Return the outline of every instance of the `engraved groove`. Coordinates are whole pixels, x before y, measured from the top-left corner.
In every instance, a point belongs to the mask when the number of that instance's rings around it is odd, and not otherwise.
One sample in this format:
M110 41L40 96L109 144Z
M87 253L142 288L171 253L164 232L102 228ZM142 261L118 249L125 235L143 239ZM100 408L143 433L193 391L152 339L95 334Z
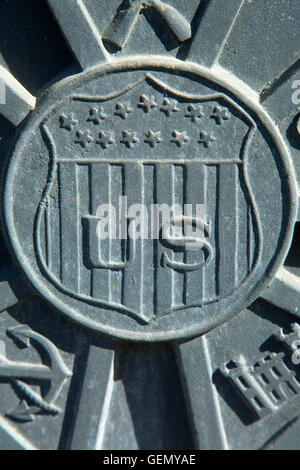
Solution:
M218 63L223 53L225 47L233 29L236 21L240 13L243 6L244 6L245 0L241 0L236 3L240 3L240 6L239 6L231 24L229 27L227 32L224 38L213 63L213 67L216 63Z
M121 96L125 94L132 89L136 87L145 80L145 76L137 81L130 85L124 89L113 93L108 95L102 96L96 95L98 96L82 95L72 95L71 97L74 101L93 102L103 102L108 101L114 98Z
M262 88L259 95L260 101L261 103L268 99L268 98L276 92L279 87L283 84L299 70L300 66L300 58L299 58L291 65L270 83L269 83Z

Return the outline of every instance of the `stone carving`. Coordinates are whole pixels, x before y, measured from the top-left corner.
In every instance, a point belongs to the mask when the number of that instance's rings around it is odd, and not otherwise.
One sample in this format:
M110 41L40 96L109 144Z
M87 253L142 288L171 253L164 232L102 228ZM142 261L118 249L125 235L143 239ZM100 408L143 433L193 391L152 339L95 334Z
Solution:
M189 141L189 138L186 132L186 131L181 132L175 131L173 133L173 139L170 141L173 142L179 147L182 147L185 143Z
M155 350L175 348L193 436L190 442L202 449L246 447L270 448L294 442L299 446L298 376L288 365L287 354L263 355L254 366L247 356L253 345L246 345L243 357L223 369L224 376L238 389L259 420L248 426L246 406L233 415L227 394L231 385L212 371L225 360L219 338L229 340L238 358L244 329L258 328L255 319L270 334L273 320L285 324L284 312L299 318L300 287L295 252L289 254L287 263L294 257L293 265L283 265L291 245L296 220L300 220L298 183L299 117L294 105L298 98L296 72L300 66L295 43L299 32L297 2L277 1L268 22L263 22L268 2L173 0L102 0L49 0L40 8L51 8L47 23L56 20L69 46L64 48L73 74L46 88L30 82L30 90L43 89L37 99L23 87L28 81L18 66L19 83L12 74L18 59L10 60L5 41L0 52L0 76L1 148L11 148L4 171L1 217L6 240L18 263L21 275L50 306L46 321L54 322L58 311L73 321L81 341L74 345L76 375L69 394L59 447L94 449L109 448L109 421L127 405L133 417L120 424L120 436L110 440L136 446L150 441L143 438L137 402L150 414L154 401L137 398L141 387L134 387L134 400L131 396L129 367L115 371L115 365L124 363L115 339L130 340L130 361L138 353L132 342L160 342ZM0 437L29 449L44 439L33 436L42 420L55 428L60 419L38 418L34 426L19 426L15 422L33 420L37 414L54 414L59 411L55 399L32 386L24 370L35 377L42 372L55 386L71 374L67 369L53 373L52 362L21 364L1 356L0 373L9 369L9 381L22 399L19 408L9 413L14 422L0 415ZM149 207L164 204L171 208L170 226L162 224L156 236L132 238L130 234L139 230L146 213L131 210L135 206ZM31 295L16 293L5 266L0 297L2 312ZM103 215L99 206L113 206L119 226L102 240L99 229L110 209ZM299 358L297 327L291 332L282 331L279 336L289 354ZM49 341L25 328L33 347L38 343L51 350ZM158 407L153 407L154 428L167 437L159 420ZM170 398L158 393L154 385L155 395L174 413ZM153 432L151 443L160 449L163 440ZM166 446L174 449L181 433L172 428L175 439ZM9 142L14 131L6 121L19 128L14 143ZM36 71L47 63L47 53L41 62L31 68ZM81 365L82 341L86 344L86 360ZM4 312L4 317L23 314L23 304L18 312ZM115 379L120 375L125 389L120 392ZM157 374L167 355L156 361ZM188 215L177 206L193 206ZM31 443L20 435L29 429ZM274 318L267 315L274 304ZM181 428L178 409L175 420ZM90 406L96 395L98 406ZM261 296L265 301L252 304ZM205 210L194 211L197 204ZM225 389L219 390L219 378Z
M103 131L99 133L99 139L95 142L100 145L101 145L103 149L107 149L109 145L111 145L115 143L112 132L107 132Z
M99 108L98 107L94 107L90 109L89 116L87 119L88 122L92 122L96 125L100 124L101 121L106 119L107 116L104 114L103 107ZM77 123L75 120L75 124Z
M149 144L151 146L149 147L155 148L158 143L162 142L161 135L161 131L156 132L149 130L146 135L146 137L145 142Z
M81 145L81 147L85 149L89 149L90 147L90 145L94 140L89 130L83 130L85 131L80 130L76 132L76 139L73 141L77 144Z
M241 394L248 405L257 415L261 419L268 415L277 411L287 401L300 395L300 381L295 372L287 363L291 361L291 357L286 357L285 353L271 353L259 359L258 359L254 365L248 365L247 361L243 355L236 360L226 364L222 370L223 375L229 379L234 386ZM281 329L280 333L274 335L275 339L281 342L290 353L293 353L296 349L294 345L295 340L299 338L298 334L300 327L298 324L293 324L291 333L285 334Z
M160 0L123 0L117 11L115 16L112 22L104 33L103 36L104 41L108 42L118 49L122 49L128 41L132 33L138 17L141 12L150 8L156 10L160 18L163 19L175 36L178 42L181 43L185 41L191 37L191 27L182 14L179 13L176 9L165 2Z
M44 351L50 360L50 365L34 364L24 362L15 362L9 359L3 354L0 355L0 377L2 380L6 379L14 385L17 389L22 398L17 408L7 413L7 416L15 420L25 422L34 420L36 415L43 413L51 415L57 415L61 410L54 404L65 382L72 374L65 365L56 347L47 339L41 335L33 331L27 325L20 325L7 331L7 335L17 343L27 348L34 347L34 343L30 343L33 339ZM48 390L44 396L33 390L27 382L32 380L44 382L48 381L50 385Z
M208 93L187 93L180 88L180 69L177 61L170 60L170 68L177 68L178 88L168 86L168 72L164 82L148 71L152 59L147 57L144 78L134 79L124 88L114 88L110 94L91 96L82 90L70 90L68 102L59 104L59 112L51 113L38 124L44 147L44 162L48 170L44 184L40 189L41 199L31 217L35 232L34 253L38 271L56 290L58 298L63 298L69 314L74 315L74 305L78 305L83 324L95 323L100 330L111 320L119 336L118 316L127 317L134 337L143 336L143 325L151 325L163 335L177 335L160 329L165 317L178 315L185 310L190 312L184 320L186 331L201 331L203 314L213 324L219 322L223 312L229 312L235 296L244 302L256 284L255 277L261 278L261 265L268 266L272 259L263 261L265 226L262 219L262 207L267 203L254 179L249 179L249 169L253 162L252 150L255 142L264 145L255 121L249 112L220 90ZM172 226L177 229L184 223L193 227L203 227L203 238L184 236L179 243L168 230L162 229L157 239L138 239L133 244L129 234L133 223L128 215L124 238L114 242L97 240L96 228L100 220L97 214L97 205L117 201L125 195L129 205L149 199L148 204L200 204L206 204L205 218L175 214L171 219ZM269 177L282 178L275 163L272 151L266 150L269 168L264 180ZM56 116L72 116L74 128L66 133ZM100 132L94 121L87 121L87 116L99 118L99 112L102 116ZM185 254L186 244L193 242L200 247ZM286 166L284 149L278 144L278 156ZM287 216L287 223L279 232L292 230ZM243 252L244 263L238 264L239 252ZM281 196L273 193L278 205L282 204ZM67 268L70 258L74 267L71 273ZM225 303L229 308L214 309L221 303ZM97 69L94 80L103 80ZM130 252L124 256L125 243ZM135 295L129 297L134 283ZM186 325L188 317L191 321L190 330ZM146 271L150 284L144 282ZM279 241L274 238L274 251ZM54 248L59 250L60 256L55 255ZM271 131L276 142L276 130ZM232 185L229 198L228 184ZM9 233L15 229L9 225Z
M74 114L69 115L63 114L62 114L60 118L60 127L69 131L72 131L74 127L75 126L79 123L78 122L74 117Z
M211 135L210 134L203 131L201 131L200 134L200 138L198 142L201 144L203 144L203 146L207 148L210 147L211 143L215 141L217 139Z
M176 101L177 100L171 100L167 98L166 97L163 101L163 106L160 108L162 112L164 112L169 118L172 114L177 112L180 111L178 104Z
M204 115L201 108L200 107L196 107L193 105L189 105L187 109L186 117L191 118L192 122L196 123L198 118L199 119L202 118Z
M143 108L146 113L150 112L150 111L158 106L155 100L154 96L149 97L145 95L142 95L138 104L139 107Z
M212 115L210 116L215 120L218 125L221 125L223 121L229 120L230 118L230 116L227 109L217 106L214 110Z
M298 342L300 338L300 325L297 323L293 323L291 326L291 331L288 332L283 329L280 329L280 333L274 334L274 338L278 341L284 345L288 352L292 354L295 352L299 351L299 345L300 343Z
M127 104L121 103L117 103L115 109L115 115L120 116L121 118L125 120L127 118L128 114L133 112L133 109Z

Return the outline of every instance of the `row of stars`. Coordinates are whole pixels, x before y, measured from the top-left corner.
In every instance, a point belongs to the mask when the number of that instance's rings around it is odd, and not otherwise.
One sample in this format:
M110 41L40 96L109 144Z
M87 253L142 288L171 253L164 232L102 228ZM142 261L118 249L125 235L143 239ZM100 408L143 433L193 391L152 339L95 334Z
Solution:
M98 125L107 118L103 106L98 107L92 107L89 112L89 117L87 118L87 122L92 122L93 124ZM227 109L216 105L210 117L215 120L218 125L221 125L223 121L230 119L230 115ZM78 120L75 118L74 113L68 114L62 114L60 117L60 127L70 131L78 124ZM192 104L187 107L185 117L190 118L193 123L196 123L199 118L205 117L201 106L196 106ZM177 101L165 98L163 102L163 106L159 109L169 117L174 113L180 112ZM132 107L126 103L116 103L114 114L124 119L126 119L130 113L134 113ZM154 108L158 106L153 96L149 97L142 95L138 106L143 108L146 113L149 113Z
M98 140L95 141L89 129L84 131L77 131L76 136L75 143L80 144L83 148L88 149L90 144L94 142L99 145L104 149L106 149L111 145L116 143L113 133L110 131L100 131ZM137 136L137 132L124 130L120 142L130 149L134 149L135 145L141 141ZM149 130L145 135L144 142L148 144L151 148L155 148L158 144L162 142L161 131L156 132ZM181 147L189 141L190 139L186 131L180 132L175 130L172 134L172 138L170 142L174 143L179 147ZM207 148L216 140L213 136L201 130L198 143L202 144Z

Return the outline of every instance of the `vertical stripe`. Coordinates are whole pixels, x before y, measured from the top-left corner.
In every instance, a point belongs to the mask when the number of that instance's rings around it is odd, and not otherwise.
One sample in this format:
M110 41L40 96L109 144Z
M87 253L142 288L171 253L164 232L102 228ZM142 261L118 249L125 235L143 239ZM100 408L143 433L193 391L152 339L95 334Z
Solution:
M249 262L248 257L248 222L249 224L248 215L248 199L247 195L245 191L245 186L242 171L242 166L238 166L238 171L239 175L237 187L238 198L237 207L237 213L238 221L237 219L238 229L238 237L237 260L237 283L239 284L243 282L246 277L248 273L248 266Z
M95 216L97 212L97 209L100 204L109 204L109 179L110 177L109 164L103 163L94 163L90 165L90 189L91 199L90 203L91 207L91 215ZM100 298L109 301L110 283L110 271L106 269L94 269L92 275L91 295L96 298ZM101 240L101 244L99 243L98 249L100 252L101 259L106 262L109 262L110 241L108 240Z
M218 264L217 253L218 249L217 244L218 235L217 230L218 208L217 197L217 188L218 166L214 165L210 165L206 167L206 182L205 209L207 221L210 223L211 229L209 240L208 240L212 248L213 257L210 263L204 267L204 300L209 301L213 299L217 296L218 288L217 284L218 274Z
M79 262L80 274L80 292L86 295L90 295L91 277L91 271L85 262L88 254L88 247L86 237L84 231L82 222L82 218L88 216L90 211L89 202L89 165L78 165L78 177L79 211L79 229L80 231L79 242L80 264Z
M142 309L142 313L147 316L152 316L154 312L154 298L153 294L154 288L154 260L153 262L154 250L153 241L151 237L150 222L148 219L148 239L143 241L143 288ZM151 215L151 206L155 201L154 189L155 167L152 165L144 165L144 170L143 195L142 199L143 203L147 209L149 218Z
M123 262L122 243L118 236L117 225L119 199L122 195L123 187L123 169L121 165L113 165L113 163L110 167L110 181L109 196L110 202L115 209L116 220L116 233L112 233L112 237L110 245L110 262L118 262ZM117 271L111 270L110 297L110 301L117 303L121 303L122 287L122 278L123 274L122 270Z
M135 258L134 262L129 264L124 271L123 284L123 302L126 306L139 313L141 309L141 301L143 290L143 275L141 274L142 264L142 244L140 238L136 242ZM134 217L134 213L130 211L130 206L137 204L141 204L142 198L143 165L134 162L125 164L125 193L127 197L128 207L128 215ZM128 241L132 244L132 238L128 237ZM130 221L131 228L134 221ZM141 227L137 227L138 231L142 228Z
M206 214L205 200L206 192L206 168L202 163L192 162L187 165L186 170L186 204L192 204L194 217L196 214L196 205L199 204L204 205L204 209ZM186 281L186 301L187 305L191 304L202 303L204 296L204 267L199 270L194 272L185 273ZM191 251L193 250L186 250L185 262L189 264L195 264L204 261L204 254L203 250Z
M253 213L250 205L249 203L248 210L248 272L250 273L252 269L254 259L255 249L255 236L253 224Z
M173 251L165 246L160 238L156 246L157 251L156 262L156 313L159 315L168 311L172 308L173 288L173 270L162 265L162 258L164 254L168 256L173 261ZM159 163L156 168L156 201L160 204L166 204L171 206L173 202L173 198L172 194L173 188L173 176L172 165L163 163Z
M57 174L56 182L53 186L49 200L50 219L50 223L49 225L50 229L51 247L51 272L58 278L60 278L61 268L60 242L60 214L59 191L59 183L58 179L60 174Z
M52 266L52 239L51 228L52 210L51 199L48 195L46 206L45 215L45 230L46 252L46 263L49 270L51 270Z
M141 269L140 273L141 281L141 285L140 290L141 288L140 301L140 305L139 309L141 313L145 309L143 308L144 296L144 289L145 281L144 277L145 269L144 251L145 245L144 236L143 232L144 228L143 226L138 229L142 231L141 239L139 240L141 253L140 252L141 260ZM141 173L141 204L144 204L145 189L144 185L145 183L145 177L144 170L145 168L143 164L139 165L139 166ZM144 219L140 222L144 225L145 221ZM137 265L134 269L138 269Z
M47 202L46 200L45 209L43 215L41 219L40 232L40 242L41 252L43 255L45 263L47 264L48 253L47 252L47 231L46 227L47 209Z
M61 223L60 232L61 258L61 280L63 285L76 292L78 291L79 275L79 231L78 208L77 164L61 163L59 165L60 216Z
M219 295L223 297L231 294L235 287L236 281L236 258L237 236L237 218L236 214L237 204L237 167L235 164L227 163L219 165L218 195L219 215L218 220L219 228L218 232L219 248Z
M180 206L181 210L178 209L173 215L176 217L181 217L184 213L184 207L186 195L185 192L185 176L186 170L185 166L179 165L173 165L173 205ZM178 306L183 305L184 301L184 293L185 273L174 270L173 275L173 291L172 302L173 306ZM174 251L173 256L174 261L182 263L184 262L185 256L184 250L179 250L178 252ZM173 233L179 236L183 236L183 226L181 227L176 227Z

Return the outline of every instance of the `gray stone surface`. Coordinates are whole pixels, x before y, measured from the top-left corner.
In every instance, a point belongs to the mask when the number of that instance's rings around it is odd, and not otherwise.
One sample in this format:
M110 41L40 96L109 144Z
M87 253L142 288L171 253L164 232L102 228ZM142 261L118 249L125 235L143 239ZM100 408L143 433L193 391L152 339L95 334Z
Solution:
M299 412L300 378L298 345L300 284L298 207L299 189L299 104L292 97L299 74L299 6L297 0L188 0L110 0L28 1L28 13L22 14L23 1L0 2L5 13L0 20L0 80L5 86L5 103L0 104L0 150L2 171L0 261L0 449L299 449ZM125 240L98 240L99 203L118 205L120 195L130 204L204 204L205 213L188 218L189 227L203 226L203 234L192 241L201 242L197 249L187 250L188 237L183 233L179 242L163 227L157 239L131 240L132 215L125 222ZM178 227L188 220L179 213L173 213L173 225ZM20 45L16 30L22 31L25 39Z

